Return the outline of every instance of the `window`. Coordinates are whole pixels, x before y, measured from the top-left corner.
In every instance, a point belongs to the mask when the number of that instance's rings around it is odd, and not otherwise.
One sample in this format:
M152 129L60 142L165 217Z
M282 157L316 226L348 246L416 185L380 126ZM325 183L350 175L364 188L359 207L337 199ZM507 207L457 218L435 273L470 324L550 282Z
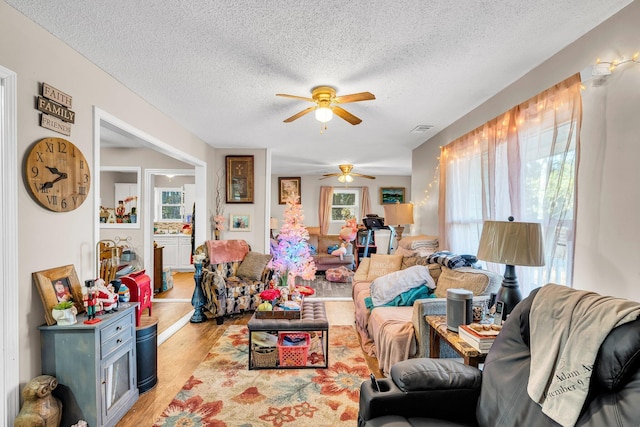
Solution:
M332 200L331 215L331 222L344 222L345 220L358 217L359 209L359 190L353 189L334 189Z
M156 188L156 221L182 221L183 192L181 188Z
M579 147L580 113L581 102L578 79L574 76L529 100L443 147L440 163L443 179L440 190L444 200L440 241L442 245L457 253L476 254L484 220L505 221L512 214L517 221L541 223L544 233L545 267L516 267L518 279L525 295L535 288L550 282L568 285L572 284L575 188ZM489 264L492 270L502 273L505 266Z

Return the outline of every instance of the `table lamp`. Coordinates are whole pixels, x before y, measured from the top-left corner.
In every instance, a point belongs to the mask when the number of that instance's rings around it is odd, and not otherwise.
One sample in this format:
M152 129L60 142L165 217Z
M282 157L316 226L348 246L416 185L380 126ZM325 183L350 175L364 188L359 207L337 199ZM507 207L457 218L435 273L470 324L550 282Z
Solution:
M523 298L521 293L515 271L515 266L541 266L545 264L542 233L540 223L514 222L513 217L509 217L509 221L485 221L480 240L477 258L485 261L505 264L505 271L502 284L496 297L496 301L500 301L504 303L503 314L503 320Z
M390 228L392 232L389 244L389 252L390 254L391 244L395 233L398 241L402 238L402 234L404 230L403 224L414 224L413 213L413 204L409 203L396 203L392 204L384 205L385 218L385 222Z
M278 219L276 218L271 217L270 220L270 228L271 238L275 240L274 234L273 230L278 229Z

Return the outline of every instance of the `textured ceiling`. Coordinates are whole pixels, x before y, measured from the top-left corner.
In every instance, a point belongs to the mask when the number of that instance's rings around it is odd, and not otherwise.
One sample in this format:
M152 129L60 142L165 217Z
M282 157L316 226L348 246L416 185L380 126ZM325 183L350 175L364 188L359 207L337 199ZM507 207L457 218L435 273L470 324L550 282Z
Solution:
M149 102L214 147L273 148L273 173L297 175L337 172L337 163L355 163L354 172L376 175L409 175L411 164L411 150L631 2L627 0L458 0L298 1L274 0L159 0L151 2L124 0L5 0L9 4L58 37ZM275 97L276 92L307 96L316 85L334 85L339 95L368 91L376 95L376 100L343 105L346 109L364 121L355 127L335 116L322 135L312 113L286 125L282 120L312 105L304 101ZM410 133L418 125L433 125L428 133Z

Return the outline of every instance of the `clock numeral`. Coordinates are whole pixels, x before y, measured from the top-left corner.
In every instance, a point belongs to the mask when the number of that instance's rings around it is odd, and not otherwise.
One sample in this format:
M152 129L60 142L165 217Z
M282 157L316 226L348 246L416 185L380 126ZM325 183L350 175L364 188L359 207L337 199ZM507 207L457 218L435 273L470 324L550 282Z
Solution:
M45 194L49 193L49 188L45 187L42 185L41 185L39 181L34 183L34 185L37 193L38 192Z
M71 149L71 153L72 157L76 158L74 157L76 157L75 147L72 147Z
M44 162L42 155L42 152L36 152L36 161L40 162Z
M58 141L58 152L61 153L66 154L67 152L67 146L65 142L63 141Z
M78 206L77 205L78 196L76 195L71 195L72 200L74 204L74 205Z
M58 204L57 199L58 198L57 195L50 195L52 196L47 195L47 200L49 204L56 205Z
M79 186L78 191L79 194L84 196L85 194L86 196L86 187L84 186Z
M84 183L88 183L89 181L89 175L87 174L85 174L83 175L84 179Z
M45 142L46 146L46 151L50 153L53 153L54 149L54 144L51 142Z
M80 160L80 169L84 169L84 161L82 160Z
M62 209L66 209L67 207L67 202L65 198L64 197L61 201L61 207Z
M34 166L31 169L33 179L39 175L39 171L38 167Z

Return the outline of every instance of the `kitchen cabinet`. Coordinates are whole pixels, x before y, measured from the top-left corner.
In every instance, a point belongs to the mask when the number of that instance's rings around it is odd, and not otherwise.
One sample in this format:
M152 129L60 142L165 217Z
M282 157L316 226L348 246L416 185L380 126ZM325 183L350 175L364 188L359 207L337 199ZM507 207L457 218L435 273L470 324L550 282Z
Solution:
M154 235L154 239L158 246L163 246L163 263L164 267L168 267L174 270L193 271L193 266L191 263L191 236L184 234L168 234L164 235Z
M62 399L65 417L70 417L67 421L74 423L83 418L90 426L115 426L138 399L136 355L135 303L121 303L117 312L97 317L101 322L89 325L82 323L85 318L83 314L78 315L78 323L70 325L39 326L41 342L41 361L43 374L55 376L60 384L69 389Z

